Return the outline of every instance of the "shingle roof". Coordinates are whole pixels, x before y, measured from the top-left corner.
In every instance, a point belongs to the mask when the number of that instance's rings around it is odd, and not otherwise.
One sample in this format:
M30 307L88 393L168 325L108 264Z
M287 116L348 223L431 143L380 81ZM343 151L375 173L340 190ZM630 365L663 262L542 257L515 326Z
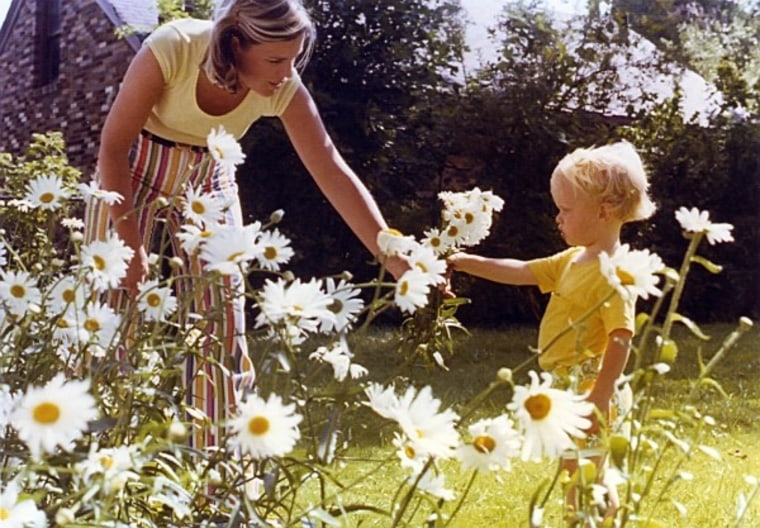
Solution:
M158 17L157 0L95 0L116 28L129 25L137 34L130 34L125 37L128 42L136 51L139 47L141 41L139 35L147 33L158 24ZM4 46L6 41L9 37L13 26L20 10L23 0L12 0L5 20L0 28L0 51Z
M98 4L117 28L128 26L133 31L127 33L126 39L135 51L140 47L140 35L148 33L158 22L158 17L157 0L95 0Z

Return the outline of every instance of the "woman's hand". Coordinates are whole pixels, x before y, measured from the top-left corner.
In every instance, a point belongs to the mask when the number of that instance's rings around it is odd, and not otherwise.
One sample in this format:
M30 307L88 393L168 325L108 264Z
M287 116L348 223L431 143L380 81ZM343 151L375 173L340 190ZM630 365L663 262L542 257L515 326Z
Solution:
M387 258L386 258L383 264L388 272L392 274L395 280L398 281L403 274L410 269L410 265L408 261L402 257L398 256L392 256Z
M139 284L145 281L149 272L149 266L147 253L144 246L140 245L136 250L128 265L126 276L122 280L122 285L127 291L130 297L134 300L137 296Z

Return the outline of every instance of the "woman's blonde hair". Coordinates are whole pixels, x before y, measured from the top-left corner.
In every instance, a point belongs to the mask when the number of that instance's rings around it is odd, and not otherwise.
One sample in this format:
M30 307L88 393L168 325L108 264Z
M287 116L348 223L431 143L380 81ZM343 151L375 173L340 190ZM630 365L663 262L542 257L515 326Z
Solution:
M305 35L304 48L296 65L299 69L304 67L311 55L316 35L314 24L300 0L220 0L215 10L213 27L208 50L202 66L208 78L215 84L231 92L237 91L239 85L232 45L233 39L237 38L243 47L261 43L287 41Z
M570 184L610 207L611 213L623 223L646 219L654 213L656 207L648 195L649 186L645 169L639 155L630 143L622 141L612 144L599 147L577 149L560 160L552 175L552 179L559 177L565 178Z

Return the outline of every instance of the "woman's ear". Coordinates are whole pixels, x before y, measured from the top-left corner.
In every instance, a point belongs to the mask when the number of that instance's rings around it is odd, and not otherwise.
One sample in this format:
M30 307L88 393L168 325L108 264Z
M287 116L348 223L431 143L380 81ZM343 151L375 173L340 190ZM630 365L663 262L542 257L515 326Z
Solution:
M600 205L599 218L603 220L610 220L614 218L613 210L611 206L608 202L602 202Z

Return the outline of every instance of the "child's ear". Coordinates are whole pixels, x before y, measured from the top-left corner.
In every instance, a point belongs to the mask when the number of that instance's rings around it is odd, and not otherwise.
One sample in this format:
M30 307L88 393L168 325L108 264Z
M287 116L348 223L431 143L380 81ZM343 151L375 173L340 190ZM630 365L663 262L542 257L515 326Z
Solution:
M605 220L609 220L614 218L613 210L611 204L603 201L600 205L599 215L600 219Z

